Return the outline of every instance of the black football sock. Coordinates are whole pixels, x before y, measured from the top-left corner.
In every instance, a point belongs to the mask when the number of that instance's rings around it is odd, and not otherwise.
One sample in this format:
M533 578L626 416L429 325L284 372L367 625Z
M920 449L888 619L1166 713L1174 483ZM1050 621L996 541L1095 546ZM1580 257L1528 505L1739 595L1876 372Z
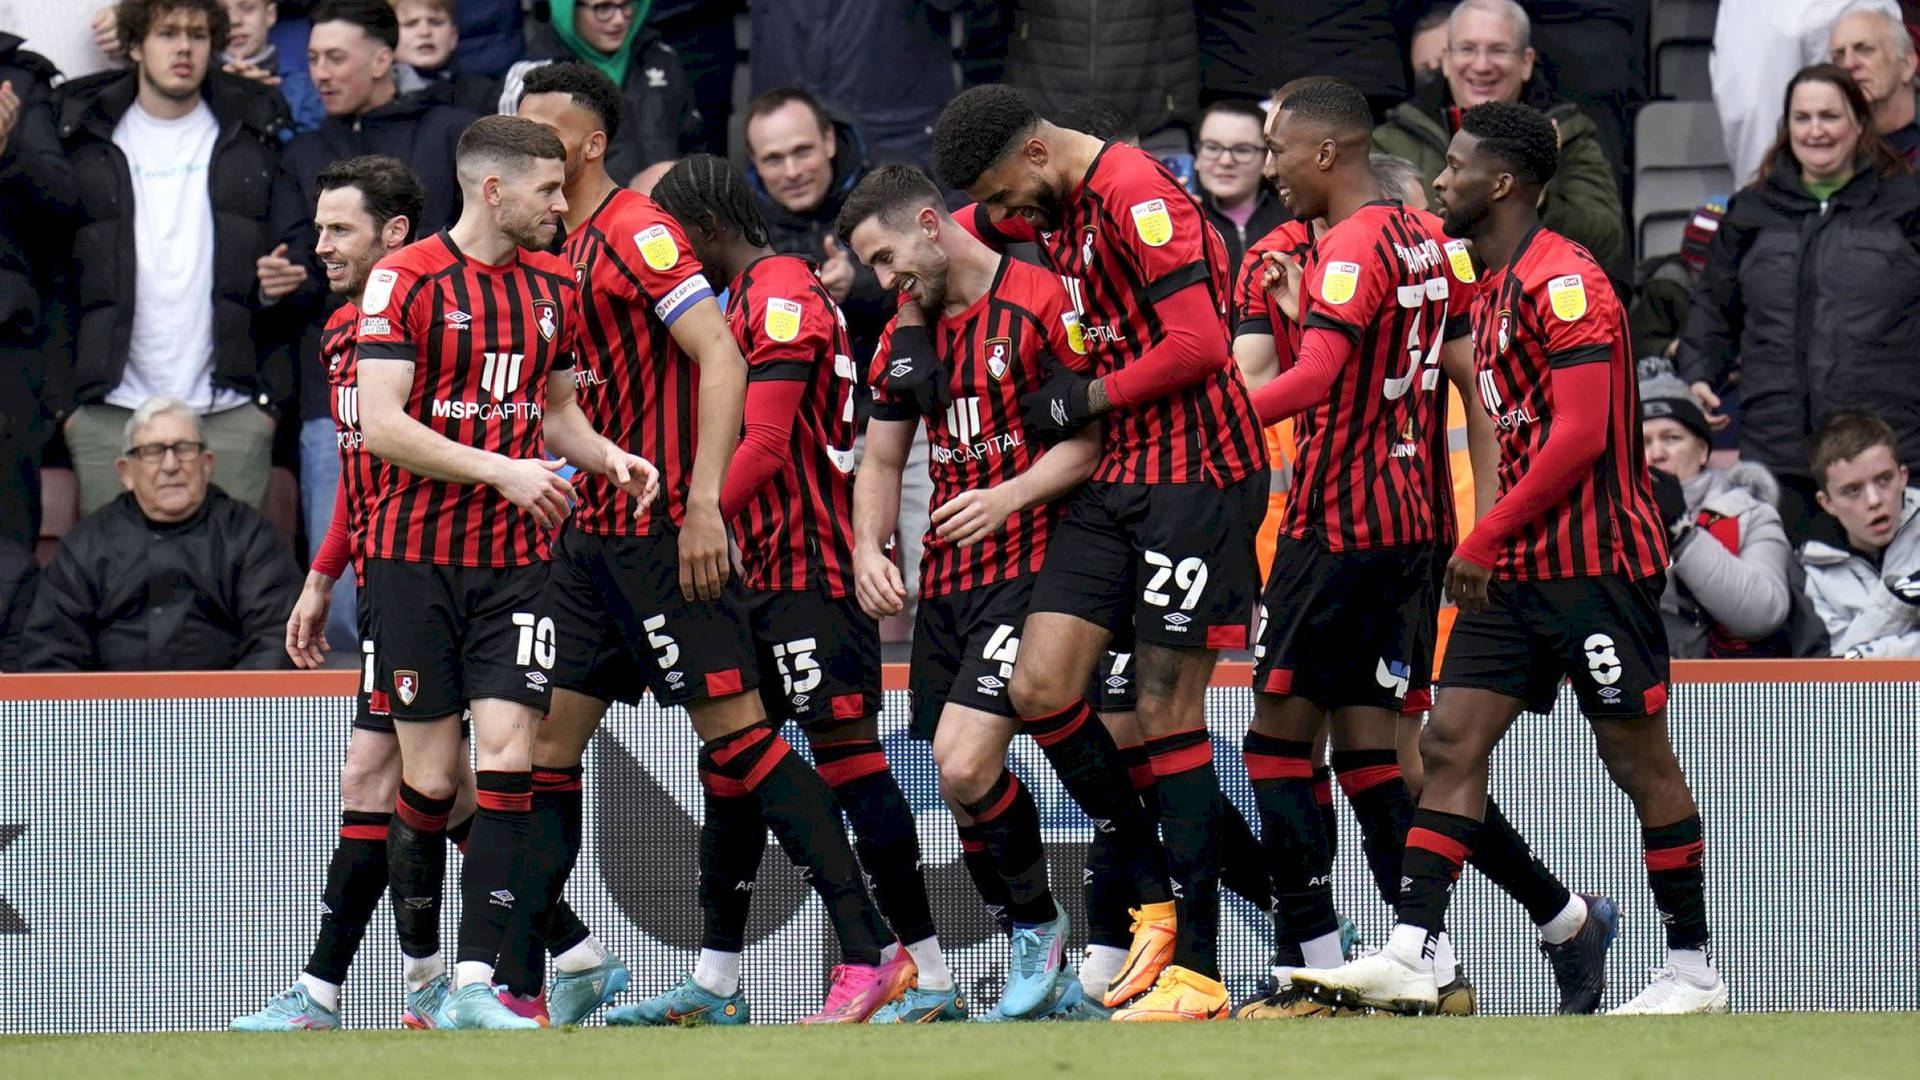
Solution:
M963 864L981 898L984 907L1004 932L1011 933L1013 925L1010 913L1011 895L1005 880L1001 875L982 831L976 824L957 825Z
M1649 881L1666 935L1669 950L1706 950L1709 938L1704 891L1704 836L1701 818L1696 814L1676 823L1652 828L1642 828Z
M558 881L544 914L535 924L536 934L550 956L558 956L589 937L592 933L564 898L563 887L570 878L583 844L583 767L577 764L570 767L543 768L536 770L535 781L536 804L543 799L557 810L563 854Z
M701 776L704 789L704 817L699 840L699 897L706 924L701 948L724 953L743 952L754 887L767 839L767 827L757 799L749 795L728 797L714 794L715 774L710 773L703 754Z
M1333 770L1361 828L1363 850L1382 902L1390 909L1396 904L1399 892L1399 873L1403 858L1405 838L1415 807L1406 787L1394 748L1379 749L1334 751L1332 755Z
M1445 918L1451 891L1460 874L1461 868L1474 846L1481 823L1471 818L1422 808L1416 811L1406 838L1396 922L1425 931L1431 948L1432 939L1445 930Z
M389 882L387 849L390 814L344 811L341 815L339 837L330 860L324 889L322 921L305 972L323 981L338 985L343 983L373 913Z
M1221 823L1221 883L1235 894L1264 911L1272 909L1272 891L1263 853L1247 819L1222 791L1217 798L1217 810Z
M763 722L705 745L701 751L716 779L715 793L724 797L755 796L768 826L790 859L803 869L824 903L848 964L878 965L887 933L878 911L867 894L830 790L821 778L768 723Z
M1089 945L1128 949L1132 940L1132 919L1129 909L1138 905L1137 894L1125 870L1112 833L1095 831L1087 851L1083 874L1083 892Z
M454 801L452 797L430 798L402 781L389 827L387 853L396 932L404 955L422 959L440 951L440 915L445 873L447 819Z
M916 943L935 936L914 817L878 741L848 740L813 744L816 771L825 779L853 828L856 854L870 882L874 899L897 939L904 944Z
M458 962L497 965L502 943L517 904L532 904L526 864L527 846L531 825L532 773L487 770L476 772L476 810L462 874L462 900L457 957Z
M1332 794L1332 770L1326 766L1316 764L1312 767L1313 799L1319 810L1321 825L1326 837L1326 847L1330 865L1338 857L1338 816Z
M1084 699L1054 713L1024 719L1023 726L1046 755L1067 792L1093 822L1096 831L1113 831L1117 852L1125 864L1141 904L1170 900L1167 856L1152 821L1141 804L1113 738Z
M577 798L579 769L552 769L536 766L532 773L531 812L525 858L524 886L496 966L495 981L521 997L535 997L545 987L546 959L552 946L545 935L559 903L571 865L564 824L567 788L572 785Z
M1331 857L1314 791L1310 743L1277 739L1250 730L1243 738L1243 754L1260 817L1265 865L1273 889L1277 928L1283 924L1293 945L1338 932L1338 921L1330 885Z
M1482 828L1478 831L1469 862L1494 884L1523 906L1536 926L1544 925L1566 908L1572 894L1536 856L1493 798L1488 796Z
M463 853L473 824L473 814L470 810L466 816L457 821L450 821L444 834L446 842L450 844Z
M1040 834L1038 812L1029 792L1013 773L1004 770L981 798L963 806L983 840L1009 895L1008 915L1016 925L1033 926L1053 920L1056 904L1048 886L1048 870Z
M1219 871L1221 852L1220 791L1207 729L1203 726L1146 740L1160 802L1160 831L1164 837L1166 862L1178 906L1178 924L1172 963L1209 978L1219 978L1216 955L1219 915Z

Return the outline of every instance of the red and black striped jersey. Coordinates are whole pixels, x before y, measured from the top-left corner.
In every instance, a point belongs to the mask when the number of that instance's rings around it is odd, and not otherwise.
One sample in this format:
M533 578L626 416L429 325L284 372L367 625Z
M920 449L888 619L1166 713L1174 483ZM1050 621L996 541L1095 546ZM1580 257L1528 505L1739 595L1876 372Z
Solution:
M1208 290L1223 343L1230 340L1227 318L1233 270L1223 241L1206 220L1197 202L1153 156L1124 143L1107 143L1066 205L1060 228L1040 234L1019 217L993 222L983 206L958 217L979 236L994 242L1036 241L1050 268L1062 275L1082 315L1089 358L1081 369L1103 378L1135 361L1166 336L1155 302L1197 283ZM1161 398L1106 414L1104 456L1092 479L1104 482L1151 483L1207 482L1225 487L1267 464L1257 417L1236 366L1229 363L1219 372Z
M1461 464L1452 442L1456 427L1464 434L1465 417L1452 417L1449 412L1449 380L1444 370L1433 380L1423 380L1423 392L1428 396L1432 419L1428 427L1429 446L1426 455L1435 502L1435 540L1451 548L1460 535L1459 500L1453 470ZM1412 214L1426 225L1430 235L1440 240L1450 280L1450 296L1447 325L1442 341L1449 342L1470 335L1472 311L1482 286L1467 240L1446 237L1443 221L1431 212L1415 210Z
M654 463L660 472L662 497L637 518L638 501L605 477L579 473L573 481L579 498L571 521L583 532L602 535L649 535L682 522L698 430L698 367L675 342L668 329L680 315L713 293L678 223L648 197L619 188L564 242L563 253L581 290L582 325L579 331L575 372L579 403L594 429L627 450Z
M1270 297L1260 285L1266 266L1263 256L1270 252L1284 254L1304 263L1312 245L1311 231L1307 223L1296 219L1283 223L1249 246L1236 276L1232 297L1231 321L1235 338L1243 334L1271 334L1274 338L1282 372L1290 367L1297 356L1299 341L1299 326L1274 308Z
M1296 487L1281 531L1297 539L1314 539L1337 551L1385 547L1436 540L1430 428L1441 421L1433 404L1442 375L1438 362L1450 310L1458 303L1437 228L1393 201L1369 203L1316 239L1302 273L1300 304L1302 328L1328 328L1357 342L1355 358L1340 372L1327 398L1298 417Z
M1536 227L1517 247L1508 265L1488 276L1474 310L1473 327L1477 378L1482 402L1494 422L1500 444L1499 493L1504 497L1547 441L1555 413L1551 381L1552 368L1590 363L1609 364L1609 414L1604 452L1557 505L1516 532L1497 556L1491 572L1501 579L1540 580L1615 574L1638 580L1664 570L1668 560L1663 521L1654 501L1641 442L1635 370L1626 316L1604 272L1584 248L1545 227Z
M512 260L495 267L465 257L444 230L385 257L371 274L363 296L357 359L403 360L413 364L413 386L405 407L409 415L445 439L518 459L542 457L547 377L570 369L579 324L578 293L569 267L558 255L520 250ZM375 495L368 532L367 557L466 566L518 566L547 559L550 534L493 488L426 479L400 469L386 469Z
M727 312L730 328L748 364L748 380L794 380L808 382L787 450L787 463L752 498L734 522L743 562L743 584L764 590L818 589L833 597L845 596L851 587L851 476L855 431L852 394L857 376L843 317L809 263L795 256L771 255L752 262L731 285Z
M928 418L929 472L933 487L931 506L938 507L966 491L993 487L1024 473L1045 450L1025 428L1018 398L1046 381L1050 358L1076 359L1086 352L1078 314L1057 275L1005 256L988 291L965 311L938 319L930 329L938 357L949 373L952 403L942 416ZM965 549L940 538L930 527L926 535L920 578L920 596L930 597L968 590L1038 571L1060 503L1020 510L1001 531ZM875 386L874 419L915 421L917 410L892 399ZM869 377L877 382L888 360L894 326L890 321L881 339Z
M357 581L363 580L367 529L371 500L377 485L376 474L385 464L365 450L363 433L360 429L356 347L360 310L350 301L334 311L325 324L320 337L319 360L327 374L330 392L329 409L335 424L340 467L340 480L348 513L349 550Z

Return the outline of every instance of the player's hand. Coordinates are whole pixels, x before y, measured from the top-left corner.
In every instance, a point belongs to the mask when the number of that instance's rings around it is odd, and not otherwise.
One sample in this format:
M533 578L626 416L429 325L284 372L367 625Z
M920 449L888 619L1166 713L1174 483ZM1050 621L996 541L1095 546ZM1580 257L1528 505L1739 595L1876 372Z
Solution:
M108 59L119 60L123 55L118 38L117 15L117 5L110 4L97 10L91 19L90 26L95 44Z
M224 64L222 71L255 81L267 86L279 86L283 80L274 72L242 60L234 60Z
M306 669L319 668L323 662L323 653L331 649L324 633L332 605L332 588L319 589L305 585L288 619L286 629L286 651L297 668Z
M728 536L717 505L689 503L678 539L679 579L683 597L688 600L711 601L719 597L731 570L728 554Z
M899 614L904 608L907 596L903 578L898 568L884 553L864 548L856 548L853 555L856 598L862 609L868 616L877 620Z
M1697 381L1690 384L1690 389L1696 402L1702 409L1711 430L1718 431L1728 426L1730 418L1719 412L1722 403L1720 398L1713 390L1709 384L1703 381Z
M1089 401L1089 389L1094 379L1071 370L1063 365L1055 364L1049 378L1037 389L1020 396L1020 403L1025 424L1047 443L1056 442L1071 436L1093 420L1095 415Z
M543 459L506 459L491 485L513 505L531 514L542 528L556 529L570 512L575 493L571 484L557 473L566 466L565 458L551 460Z
M256 274L262 298L270 302L277 301L292 293L304 282L308 275L307 267L295 263L286 258L288 244L280 243L271 253L256 259Z
M951 403L950 374L935 354L933 339L922 318L917 322L897 321L890 342L886 365L875 382L875 388L891 399L912 403L921 415L931 420L940 416ZM919 307L911 301L902 299L900 310L904 313L910 310L918 315Z
M1302 268L1298 260L1284 252L1266 252L1261 256L1265 265L1261 278L1261 287L1268 295L1274 306L1288 321L1299 323L1299 299L1302 277Z
M850 293L855 275L855 268L851 257L832 234L823 238L824 258L820 266L819 275L822 284L836 302L844 302Z
M0 153L4 153L12 133L19 119L21 102L10 81L0 81Z
M642 457L617 450L609 458L604 474L619 488L639 501L636 517L644 513L659 493L659 474L654 465Z
M937 537L963 548L971 546L1003 529L1009 518L1017 509L1014 496L1007 491L1007 485L1001 484L991 488L970 490L963 492L934 510L931 515Z
M1450 559L1446 567L1444 581L1446 594L1462 612L1477 613L1486 610L1491 571L1455 554Z

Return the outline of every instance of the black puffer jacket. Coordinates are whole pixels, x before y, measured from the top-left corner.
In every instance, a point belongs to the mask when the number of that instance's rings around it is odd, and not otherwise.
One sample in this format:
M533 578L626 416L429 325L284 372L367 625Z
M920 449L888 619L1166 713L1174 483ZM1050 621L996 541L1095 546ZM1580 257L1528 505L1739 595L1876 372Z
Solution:
M50 105L50 81L59 73L42 55L19 48L22 38L0 32L0 82L9 82L22 103L19 118L0 156L0 258L0 342L38 342L57 330L47 323L46 301L52 297L54 277L65 261L74 202L73 175L59 142Z
M1013 28L1007 51L1005 81L1028 92L1041 115L1051 115L1072 100L1089 94L1113 103L1142 135L1175 124L1191 126L1197 118L1200 84L1199 42L1194 5L1173 0L1021 0L1014 4Z
M1197 5L1202 81L1207 98L1265 99L1276 88L1295 78L1322 74L1336 76L1357 87L1381 108L1407 96L1406 66L1395 33L1395 9L1404 5L1400 0L1211 0Z
M285 622L303 581L291 554L262 515L212 487L199 513L178 524L152 524L128 492L73 528L42 578L29 616L22 668L29 671L98 671L274 669L292 667L284 648Z
M1905 464L1920 469L1920 181L1908 173L1884 178L1869 167L1823 204L1806 191L1791 155L1784 155L1769 178L1734 195L1710 248L1703 276L1695 289L1677 364L1681 377L1723 388L1737 375L1741 408L1740 453L1781 475L1809 478L1809 435L1831 412L1851 408L1871 409L1893 427Z
M638 172L657 162L675 159L701 138L703 121L678 55L652 27L643 27L635 38L621 89L624 105L618 132L606 151L605 166L614 181L625 186ZM502 80L498 111L509 115L517 109L525 76L532 68L556 61L578 59L556 35L537 9L528 34L527 58L513 65Z
M1282 224L1292 220L1292 216L1266 182L1262 180L1255 192L1255 209L1243 228L1218 207L1211 193L1201 189L1197 197L1207 221L1219 232L1228 250L1228 266L1238 268L1248 247Z
M112 142L114 127L135 101L135 74L116 70L69 82L55 93L58 129L75 177L78 208L73 244L75 323L72 391L75 404L96 403L120 383L128 359L136 284L133 183L124 153ZM209 188L214 214L214 381L217 386L246 392L262 405L283 400L292 392L292 372L283 365L262 366L255 330L255 260L271 249L268 220L281 131L291 124L286 104L274 89L214 70L202 90L220 127L209 170Z

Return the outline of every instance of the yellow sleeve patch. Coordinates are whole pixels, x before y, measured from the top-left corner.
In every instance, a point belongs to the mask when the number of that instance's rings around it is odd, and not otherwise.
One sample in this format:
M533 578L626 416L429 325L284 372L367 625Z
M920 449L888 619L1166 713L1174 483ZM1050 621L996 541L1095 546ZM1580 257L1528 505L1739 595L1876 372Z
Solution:
M664 225L656 224L634 234L634 241L647 265L657 271L666 271L677 265L681 254L670 232Z
M1455 277L1463 283L1470 284L1475 282L1476 276L1471 256L1465 240L1454 240L1446 243L1445 248L1451 269Z
M1173 235L1173 225L1164 199L1151 199L1134 205L1130 208L1136 230L1142 241L1151 247L1163 246L1170 241Z
M1350 301L1355 294L1360 266L1353 262L1336 261L1327 264L1322 277L1321 295L1330 305L1342 305Z
M1573 322L1584 316L1589 306L1581 275L1566 275L1548 281L1548 295L1553 313L1564 322Z
M802 308L799 303L781 297L772 297L767 301L764 325L767 335L773 340L779 342L791 342L797 337L800 329Z
M1075 353L1081 355L1086 355L1085 333L1078 314L1074 312L1068 312L1061 315L1070 346Z

